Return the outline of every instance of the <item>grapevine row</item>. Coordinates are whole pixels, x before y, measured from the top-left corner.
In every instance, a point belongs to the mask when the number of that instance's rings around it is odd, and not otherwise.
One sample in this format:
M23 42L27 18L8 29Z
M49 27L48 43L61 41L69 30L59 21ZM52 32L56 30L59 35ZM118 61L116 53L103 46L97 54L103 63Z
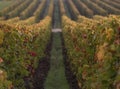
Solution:
M52 17L53 15L54 2L55 1L51 0L50 3L48 11L48 16Z
M97 15L95 14L100 15L107 15L107 12L102 8L95 3L90 1L91 0L80 0L85 3L88 7L89 8L92 10L93 10L94 15ZM88 13L89 13L89 12L88 11Z
M46 0L42 0L40 4L39 5L39 6L35 12L34 14L35 18L35 21L38 22L39 22L41 18L40 14L41 15L44 10L46 2L48 1Z
M31 2L32 3L33 0L27 0L25 1L20 5L16 8L14 8L16 9L11 12L7 14L6 18L12 18L20 15L20 14L23 10L27 8L28 4L29 6Z
M119 0L114 0L115 2L119 4L120 2ZM109 0L111 1L113 0Z
M26 77L32 78L31 77L33 76L35 68L37 67L39 59L45 55L44 52L45 49L47 44L50 37L51 19L51 18L47 16L39 23L31 25L27 25L13 24L15 25L8 23L0 23L0 75L1 80L0 83L0 88L3 89L25 89L25 85L26 86L24 81Z
M76 20L78 15L80 15L80 14L75 5L72 1L73 0L64 0L64 4L65 2L71 16L71 19Z
M68 17L64 16L63 17L63 34L65 41L65 45L67 49L68 58L67 60L70 64L70 66L74 74L76 75L79 87L81 88L79 89L119 89L120 81L120 77L119 79L120 73L119 75L120 69L119 67L120 63L120 54L119 56L120 50L120 38L119 40L120 34L119 36L120 30L120 17L112 15L108 17L97 16L95 18L97 19L89 19L85 17L81 16L79 21L80 22L75 22L69 19Z
M14 2L14 4L8 7L7 7L1 11L0 12L0 16L4 16L8 13L12 11L25 1L21 0L17 0L19 1Z
M33 1L25 10L21 12L20 17L20 19L25 19L33 15L34 12L38 6L40 1L38 0L33 0Z
M69 18L73 19L75 18L72 18L72 13L70 13L70 10L67 3L66 4L66 0L62 0L64 6L59 8L64 8L66 12L66 14ZM61 5L60 4L60 6L61 6Z
M102 1L96 0L98 1L92 0L91 1L96 3L96 4L100 6L108 12L108 14L120 14L120 10L109 5L110 4L105 3Z
M66 11L64 5L63 0L59 0L60 5L60 9L61 15L66 15Z
M76 5L78 9L81 14L87 16L88 17L92 17L94 13L93 12L92 10L87 7L88 6L81 1L79 0L73 0Z
M117 3L113 1L105 0L102 1L118 9L120 9L120 5Z

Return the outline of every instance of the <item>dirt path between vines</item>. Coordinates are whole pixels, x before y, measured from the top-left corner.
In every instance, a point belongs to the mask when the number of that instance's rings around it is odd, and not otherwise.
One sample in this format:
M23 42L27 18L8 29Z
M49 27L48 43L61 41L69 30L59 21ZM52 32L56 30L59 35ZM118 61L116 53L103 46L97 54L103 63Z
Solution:
M52 32L53 32L53 36L52 49L50 53L51 55L50 65L50 69L48 73L48 75L45 82L44 87L44 89L70 89L69 86L67 79L66 80L65 69L63 55L62 47L61 34L60 36L61 29L53 29Z
M47 47L45 52L46 54L46 56L44 58L40 59L38 67L35 72L35 74L33 78L33 84L34 88L26 88L29 89L79 89L78 86L76 79L76 78L73 74L70 68L67 55L67 50L65 49L64 40L62 34L61 29L52 29L52 34L51 34L52 36L50 41Z

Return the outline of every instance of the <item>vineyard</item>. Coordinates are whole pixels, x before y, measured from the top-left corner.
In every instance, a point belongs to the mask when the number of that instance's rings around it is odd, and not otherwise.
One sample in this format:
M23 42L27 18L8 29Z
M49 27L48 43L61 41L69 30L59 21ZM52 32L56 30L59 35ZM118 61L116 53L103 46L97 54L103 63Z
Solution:
M120 0L58 0L0 0L0 89L120 89Z

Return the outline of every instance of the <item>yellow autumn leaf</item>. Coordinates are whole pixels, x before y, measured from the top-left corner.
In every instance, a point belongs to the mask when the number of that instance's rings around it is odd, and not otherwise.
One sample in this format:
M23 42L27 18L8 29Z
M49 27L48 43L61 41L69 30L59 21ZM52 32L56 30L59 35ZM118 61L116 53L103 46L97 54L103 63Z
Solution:
M99 46L98 48L97 57L98 61L100 61L104 59L105 53L105 47L106 47L108 43L104 43L104 44Z

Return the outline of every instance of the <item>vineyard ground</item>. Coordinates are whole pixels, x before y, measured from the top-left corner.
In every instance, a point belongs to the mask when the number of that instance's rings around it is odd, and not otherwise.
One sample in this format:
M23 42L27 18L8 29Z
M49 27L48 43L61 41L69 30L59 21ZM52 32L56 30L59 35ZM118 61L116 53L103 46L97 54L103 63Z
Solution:
M50 69L48 73L48 75L45 82L45 86L44 84L45 88L43 89L69 89L69 85L66 78L65 73L65 69L63 57L62 52L62 44L61 39L60 32L55 33L57 32L53 33L53 40L52 45L51 56L50 60L51 58L50 63Z

